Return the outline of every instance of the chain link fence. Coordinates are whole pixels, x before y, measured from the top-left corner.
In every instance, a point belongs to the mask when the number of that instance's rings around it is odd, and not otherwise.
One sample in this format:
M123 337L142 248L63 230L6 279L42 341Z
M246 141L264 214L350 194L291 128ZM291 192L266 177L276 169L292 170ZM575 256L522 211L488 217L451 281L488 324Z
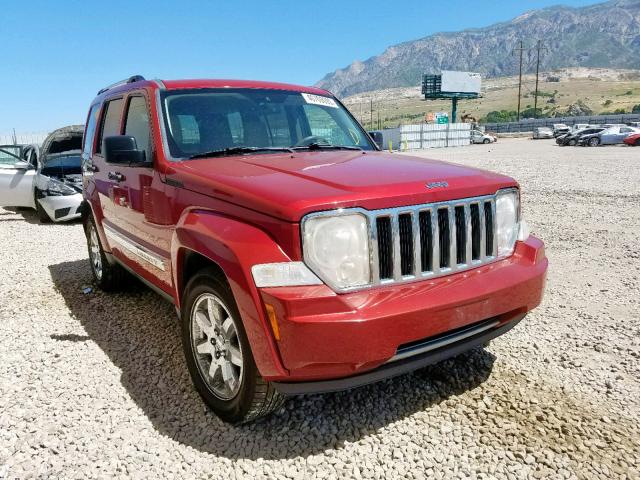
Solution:
M588 124L592 125L613 124L627 124L635 122L640 122L640 114L617 114L615 115L600 115L550 118L521 120L520 122L492 123L486 123L481 125L487 131L501 133L530 132L539 127L551 127L555 124L564 124L568 126L572 126L576 124Z
M38 145L42 144L42 143L47 136L49 132L30 132L28 133L0 133L0 145L26 144L27 145L33 144Z

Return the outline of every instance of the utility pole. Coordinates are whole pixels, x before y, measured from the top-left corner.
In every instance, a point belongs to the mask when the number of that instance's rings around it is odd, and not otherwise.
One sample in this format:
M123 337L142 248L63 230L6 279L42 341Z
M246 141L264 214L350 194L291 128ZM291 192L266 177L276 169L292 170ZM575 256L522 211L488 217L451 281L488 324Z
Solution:
M373 100L371 96L370 99L370 121L369 128L372 129L373 127Z
M522 39L519 42L519 47L513 51L519 51L519 76L518 97L517 120L520 121L521 103L522 76L523 57L523 53L524 49Z
M537 53L536 76L536 83L534 99L534 118L537 118L537 111L538 91L539 79L540 57L540 53L542 49L542 41L538 39L536 50L537 48Z

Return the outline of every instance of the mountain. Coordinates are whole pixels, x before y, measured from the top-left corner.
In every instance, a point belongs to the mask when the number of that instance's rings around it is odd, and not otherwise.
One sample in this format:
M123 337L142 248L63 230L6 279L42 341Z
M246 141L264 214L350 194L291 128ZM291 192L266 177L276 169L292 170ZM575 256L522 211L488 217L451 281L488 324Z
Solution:
M315 85L342 97L366 91L395 87L420 85L422 73L439 73L442 69L480 72L485 77L511 76L518 73L518 55L513 52L521 39L526 47L534 47L537 39L543 40L541 71L569 67L640 68L640 0L613 0L607 2L580 8L558 6L526 12L513 20L477 29L470 29L459 32L440 33L389 47L381 54L364 61L356 61L347 67L328 74ZM525 52L524 66L529 70L535 69L536 51L532 48Z

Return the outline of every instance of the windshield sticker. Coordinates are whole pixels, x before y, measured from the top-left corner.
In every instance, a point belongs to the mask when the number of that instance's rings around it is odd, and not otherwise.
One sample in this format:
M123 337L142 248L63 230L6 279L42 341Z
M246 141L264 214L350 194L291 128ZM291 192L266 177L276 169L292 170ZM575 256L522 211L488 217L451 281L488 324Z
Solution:
M306 102L306 103L311 104L319 105L334 108L339 108L336 102L331 98L318 95L311 94L305 93L301 93L302 96Z

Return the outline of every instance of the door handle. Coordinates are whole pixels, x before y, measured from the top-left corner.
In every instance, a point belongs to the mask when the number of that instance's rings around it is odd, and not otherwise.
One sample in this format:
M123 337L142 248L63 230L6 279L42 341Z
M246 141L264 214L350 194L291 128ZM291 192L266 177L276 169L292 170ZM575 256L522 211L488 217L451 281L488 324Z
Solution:
M125 176L119 172L108 172L108 178L117 182L121 182L125 180Z

